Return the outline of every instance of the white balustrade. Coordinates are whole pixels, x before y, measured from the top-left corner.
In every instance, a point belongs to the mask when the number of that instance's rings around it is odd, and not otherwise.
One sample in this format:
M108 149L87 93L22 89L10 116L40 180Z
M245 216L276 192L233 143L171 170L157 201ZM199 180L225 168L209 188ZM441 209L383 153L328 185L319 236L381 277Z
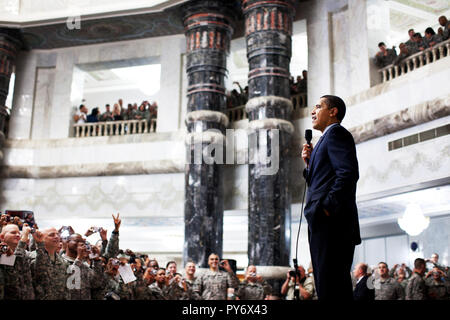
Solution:
M83 137L111 136L121 136L133 134L139 134L155 132L156 124L156 119L151 119L151 125L145 120L128 120L118 121L100 122L92 123L74 124L74 134L76 138Z
M382 82L386 82L398 77L404 74L412 71L423 66L434 62L445 57L449 57L450 45L450 39L443 42L441 42L432 47L411 55L404 59L400 63L400 67L392 64L380 69L379 72L382 77Z

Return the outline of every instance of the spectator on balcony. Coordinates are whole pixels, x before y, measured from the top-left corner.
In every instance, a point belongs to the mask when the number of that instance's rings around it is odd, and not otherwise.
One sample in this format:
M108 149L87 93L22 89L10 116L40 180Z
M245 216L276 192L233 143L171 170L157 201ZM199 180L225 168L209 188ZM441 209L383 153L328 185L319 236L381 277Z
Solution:
M237 90L233 90L232 93L232 98L234 94L235 95L235 99L236 101L234 105L234 107L242 105L245 105L248 99L248 86L246 86L244 90L242 88L239 83L239 82L236 81L232 83L238 85L239 91L238 93Z
M429 47L428 46L426 42L424 40L421 34L419 33L415 33L414 36L414 40L416 44L417 49L420 51L422 51Z
M307 91L307 71L303 69L302 74L303 77L298 76L297 79L297 93L301 93L299 94L306 93Z
M444 39L444 32L442 27L439 27L438 30L437 34L443 39Z
M296 93L297 87L296 89L296 84L294 80L294 77L292 76L290 76L289 80L289 84L291 91L291 95L295 95Z
M400 51L400 53L396 58L393 63L395 65L397 65L401 63L404 59L408 57L413 53L415 53L416 52L411 52L409 47L404 43L400 43L399 47Z
M414 50L416 47L416 42L414 40L414 36L415 32L414 29L410 29L408 30L409 40L405 42L405 44L408 48L410 52L414 51Z
M128 107L127 110L124 116L124 120L134 120L136 115L136 111L131 103L127 105L129 106Z
M86 122L87 120L87 114L88 110L85 105L83 105L83 104L79 106L79 109L74 116L74 122L77 124L82 124Z
M94 108L93 108L90 115L87 116L87 120L86 122L90 123L94 123L99 121L98 117L99 111L98 107Z
M430 27L428 27L425 31L425 36L424 40L428 47L431 47L442 41L442 37L436 34L434 30Z
M105 109L106 107L106 111L100 116L100 121L113 121L114 119L114 117L110 109L110 105L108 104L106 104Z
M149 108L150 116L150 121L149 126L150 130L153 126L153 131L156 132L156 123L158 107L157 103L156 101L152 103Z
M375 56L374 60L375 64L378 68L383 68L393 63L397 56L396 52L394 48L394 47L391 49L387 49L385 43L381 41L378 45L378 46L380 50Z
M114 105L113 112L112 114L115 121L119 121L124 119L123 118L122 114L121 109L118 103L115 103Z
M443 36L442 40L444 41L449 39L450 37L450 20L449 22L446 16L440 16L439 19L439 23L443 28Z
M145 119L148 121L150 117L150 113L149 112L146 108L146 101L144 101L139 107L139 109L137 110L135 118L139 120Z
M235 89L233 89L230 95L231 105L233 108L241 105L241 99L239 94L237 90Z

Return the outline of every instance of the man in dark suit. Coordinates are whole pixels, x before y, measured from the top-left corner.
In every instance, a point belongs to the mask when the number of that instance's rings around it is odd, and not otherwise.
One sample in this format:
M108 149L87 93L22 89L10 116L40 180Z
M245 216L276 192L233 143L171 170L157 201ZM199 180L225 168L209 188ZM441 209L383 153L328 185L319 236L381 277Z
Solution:
M312 111L312 122L313 128L322 132L322 136L315 147L307 144L303 144L302 157L308 167L303 172L308 184L308 190L304 214L308 222L308 235L316 288L319 300L353 299L353 293L350 275L355 246L361 242L356 201L356 184L359 177L355 145L352 135L340 124L345 115L346 109L345 103L341 98L330 95L324 95Z
M358 301L373 301L375 298L375 291L372 284L371 290L367 284L368 278L367 271L368 267L367 264L360 263L355 266L353 273L356 283L355 287L353 291L353 300Z

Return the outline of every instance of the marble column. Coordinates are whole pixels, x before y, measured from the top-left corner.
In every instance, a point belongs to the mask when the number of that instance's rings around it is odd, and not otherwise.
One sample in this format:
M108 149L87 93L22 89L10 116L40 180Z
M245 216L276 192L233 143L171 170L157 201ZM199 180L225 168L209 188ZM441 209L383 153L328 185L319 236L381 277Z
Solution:
M2 147L5 139L4 131L6 122L8 115L5 103L8 95L11 75L16 62L17 56L22 45L20 32L18 29L0 28L0 148Z
M289 0L279 1L243 0L243 8L245 17L247 52L249 63L248 83L249 87L249 100L246 105L249 121L249 140L257 143L249 143L249 194L248 251L249 263L259 266L288 266L290 255L291 196L289 190L289 160L287 155L294 128L290 121L293 106L290 100L289 78L290 74L289 67L291 56L291 42L293 17L295 13L294 2ZM273 168L275 156L278 156L278 168ZM272 158L271 162L264 161L263 157Z
M216 150L212 150L211 154L219 155L223 146L225 130L228 124L228 119L225 114L226 108L226 101L224 81L227 72L226 65L226 57L229 52L230 42L233 31L234 2L212 1L197 0L189 2L183 6L183 15L186 40L187 62L186 70L188 78L187 99L188 100L186 122L188 133L186 140L185 193L185 235L183 259L185 264L190 258L201 267L207 268L208 254L215 253L222 257L223 221L223 164L218 161L211 162L206 160L205 155L213 144L220 147Z

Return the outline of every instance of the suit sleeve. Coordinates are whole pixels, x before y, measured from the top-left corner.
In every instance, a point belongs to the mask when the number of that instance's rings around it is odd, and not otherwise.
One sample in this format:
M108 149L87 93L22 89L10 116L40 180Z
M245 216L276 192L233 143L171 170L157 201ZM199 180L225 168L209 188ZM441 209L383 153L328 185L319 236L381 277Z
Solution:
M325 209L332 214L339 210L343 203L342 199L347 199L349 195L354 194L356 187L356 183L359 178L357 157L356 156L356 148L353 138L350 133L339 128L330 132L328 139L327 149L331 164L334 170L336 177L332 186L328 194L322 204Z

